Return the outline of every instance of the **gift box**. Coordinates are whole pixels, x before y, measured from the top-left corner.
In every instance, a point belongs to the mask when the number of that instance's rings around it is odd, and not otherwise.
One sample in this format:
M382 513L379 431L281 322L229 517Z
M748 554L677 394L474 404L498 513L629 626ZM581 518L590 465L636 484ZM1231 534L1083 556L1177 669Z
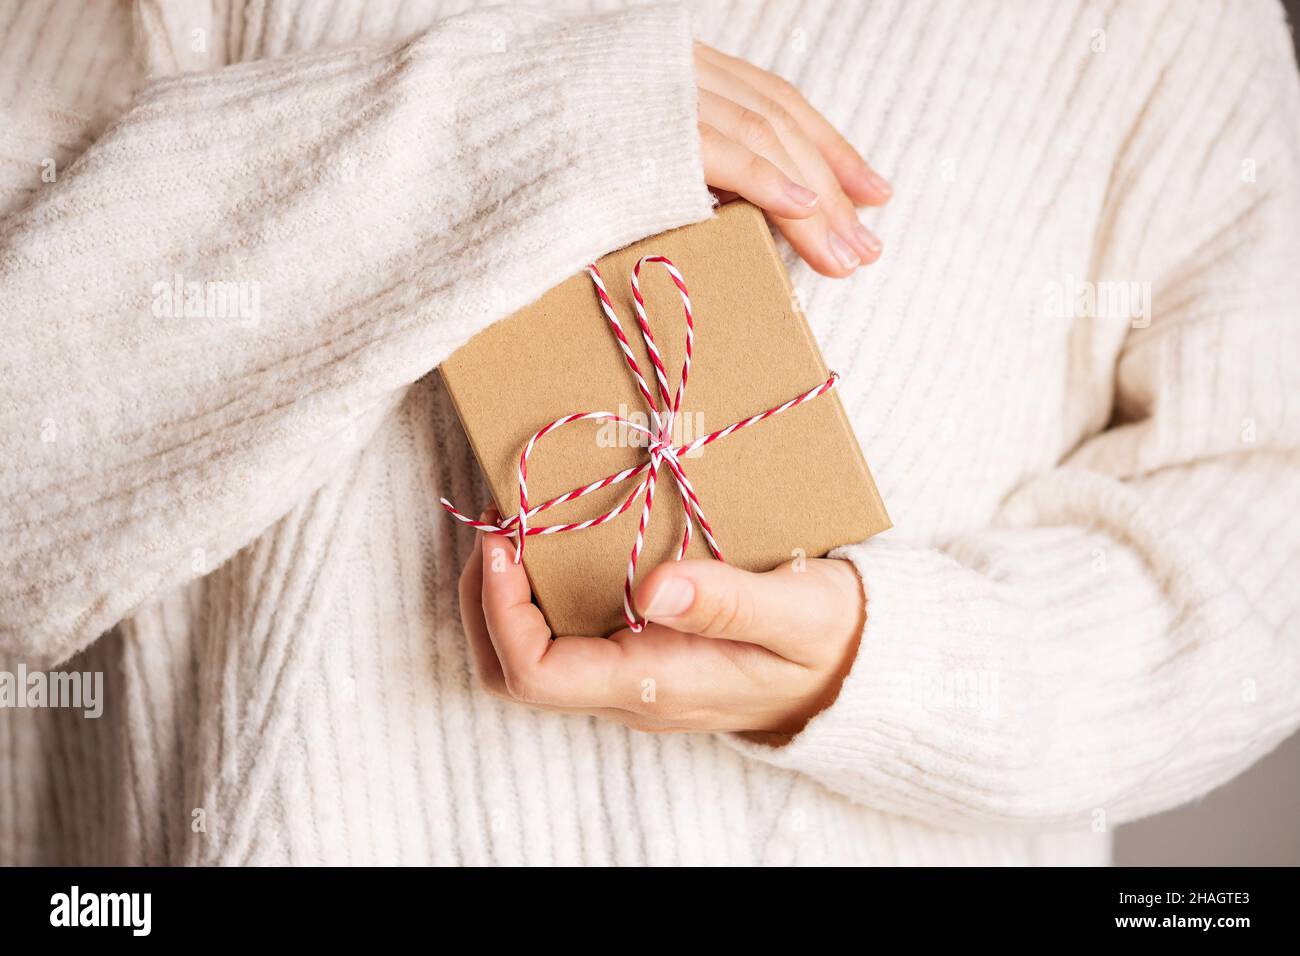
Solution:
M805 317L759 209L738 200L721 207L713 219L657 235L610 254L519 312L481 332L442 364L441 373L503 519L491 528L525 542L520 555L539 606L555 634L603 635L641 621L630 601L631 583L662 562L683 556L724 560L744 569L762 572L785 562L822 556L836 546L859 541L890 527L889 519ZM469 525L480 523L445 501L443 506ZM685 389L677 392L689 352Z

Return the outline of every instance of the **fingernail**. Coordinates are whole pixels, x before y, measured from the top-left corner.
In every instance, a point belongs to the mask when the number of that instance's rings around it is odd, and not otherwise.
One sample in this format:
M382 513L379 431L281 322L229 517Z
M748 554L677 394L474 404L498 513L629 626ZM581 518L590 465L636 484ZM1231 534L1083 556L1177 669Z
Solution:
M786 192L793 202L804 208L812 208L817 204L819 196L814 192L791 180L787 180L785 187Z
M652 596L643 613L646 618L654 620L674 617L683 613L690 607L694 597L695 590L692 582L683 578L669 578L661 584Z
M830 233L828 237L828 244L834 256L843 268L850 269L855 268L861 264L861 260L842 239L834 233Z
M880 252L882 248L882 243L871 231L861 224L857 224L854 229L854 233L859 243L874 255Z
M876 191L887 197L892 195L892 187L888 181L874 171L869 170L867 174L868 181Z

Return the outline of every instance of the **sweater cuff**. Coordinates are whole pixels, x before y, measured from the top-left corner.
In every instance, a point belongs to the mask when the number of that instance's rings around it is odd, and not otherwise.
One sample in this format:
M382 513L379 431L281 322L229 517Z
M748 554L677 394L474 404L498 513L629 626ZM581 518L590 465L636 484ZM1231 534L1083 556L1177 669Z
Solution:
M945 827L1088 828L1107 818L1114 822L1165 808L1178 794L1205 787L1179 779L1225 763L1203 758L1233 739L1215 731L1198 758L1182 729L1201 721L1225 727L1259 721L1240 701L1242 681L1259 672L1258 651L1242 636L1231 652L1202 627L1171 633L1176 614L1149 565L1154 553L1191 553L1194 543L1168 536L1156 519L1138 513L1133 495L1114 492L1093 518L1095 522L1126 530L1126 542L1095 528L1068 525L1069 513L1041 508L1045 527L1000 527L949 542L945 551L879 538L832 551L858 569L866 602L866 619L857 656L836 700L782 747L732 737L733 744L749 757L809 776L834 791L881 811ZM1211 594L1222 586L1207 578L1189 586L1189 594ZM1227 627L1245 609L1233 607L1214 616ZM1269 689L1260 695L1286 700L1285 692ZM1150 778L1155 766L1163 768L1159 782Z
M777 745L731 734L729 742L748 757L810 776L831 789L883 811L953 826L969 823L969 816L1016 814L1012 803L1019 788L1002 777L1019 762L1017 717L1002 706L1003 695L1029 677L1024 664L1002 659L1018 642L1003 639L1026 626L1015 606L1003 599L982 575L971 573L937 550L885 540L874 540L837 549L829 556L850 560L859 573L866 603L866 618L859 651L835 701L792 738ZM999 791L1005 792L1008 804L994 811Z

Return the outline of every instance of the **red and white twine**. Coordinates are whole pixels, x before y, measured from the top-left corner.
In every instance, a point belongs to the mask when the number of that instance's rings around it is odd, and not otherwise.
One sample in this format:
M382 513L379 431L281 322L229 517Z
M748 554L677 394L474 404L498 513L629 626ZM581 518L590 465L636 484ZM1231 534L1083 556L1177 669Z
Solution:
M632 632L640 632L645 623L633 606L632 594L636 567L642 551L660 467L666 467L678 486L685 515L685 531L675 559L682 559L692 540L692 524L697 523L713 557L725 561L696 493L685 472L681 458L702 447L825 394L835 387L839 377L833 371L825 382L777 406L682 445L671 444L673 423L680 411L691 367L694 343L694 323L690 297L682 275L667 257L647 256L638 261L631 275L634 309L658 387L658 400L645 380L595 264L587 266L603 310L632 375L650 410L649 428L604 410L563 416L540 428L526 443L518 463L519 513L494 524L470 518L442 497L441 504L454 518L478 530L517 539L515 562L521 561L526 537L577 531L608 523L624 513L644 494L644 501L624 585L624 616ZM647 436L649 461L530 507L526 482L529 459L540 439L562 427L578 421L611 420ZM650 328L640 287L640 271L647 262L663 265L681 296L686 326L685 358L675 393L670 394L666 369ZM579 522L532 526L529 521L543 511L631 479L641 479L622 504L597 517Z

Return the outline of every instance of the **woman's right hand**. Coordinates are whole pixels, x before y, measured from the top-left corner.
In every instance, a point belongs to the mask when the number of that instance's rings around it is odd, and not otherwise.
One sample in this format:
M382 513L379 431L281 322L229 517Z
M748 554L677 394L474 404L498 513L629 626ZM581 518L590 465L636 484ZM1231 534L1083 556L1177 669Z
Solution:
M788 81L697 42L695 60L699 97L699 125L706 182L716 190L735 193L762 208L800 256L822 275L840 278L880 257L881 241L859 221L855 204L882 205L891 196L891 187Z

